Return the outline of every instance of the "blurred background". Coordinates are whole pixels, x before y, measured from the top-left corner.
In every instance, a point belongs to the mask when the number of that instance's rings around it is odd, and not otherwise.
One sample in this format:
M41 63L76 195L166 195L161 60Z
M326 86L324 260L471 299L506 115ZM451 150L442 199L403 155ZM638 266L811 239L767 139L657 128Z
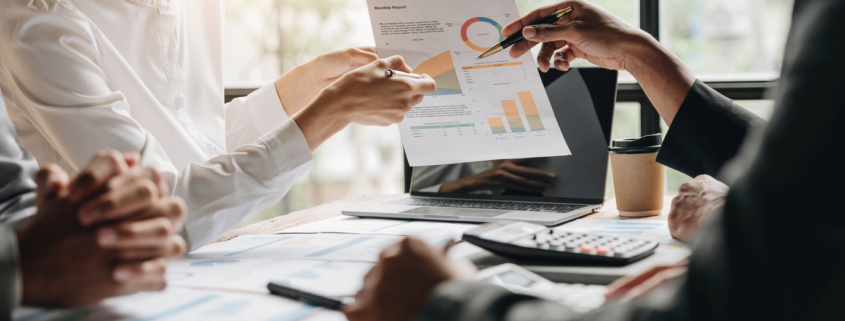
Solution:
M737 103L766 119L771 115L775 103L763 94L754 94L772 86L779 74L782 55L790 22L793 0L594 0L592 2L619 16L631 25L644 26L691 68L698 78L731 93ZM247 92L273 81L286 71L325 52L355 46L372 46L374 42L365 0L226 0L226 16L224 62L224 79L227 92ZM381 128L351 125L333 137L313 153L314 161L308 173L298 181L281 202L248 218L243 225L340 199L350 195L380 193L404 193L404 172L403 153L398 129L394 126ZM620 100L616 105L611 139L637 137L644 133L658 131L666 132L666 125L656 123L650 106L640 98L623 99L622 88L630 88L636 94L636 81L624 71L620 75ZM676 194L679 183L691 178L672 170L667 170L666 194ZM549 0L516 0L521 15L542 6L558 2ZM608 175L607 198L614 196L612 181ZM584 60L575 66L590 66Z

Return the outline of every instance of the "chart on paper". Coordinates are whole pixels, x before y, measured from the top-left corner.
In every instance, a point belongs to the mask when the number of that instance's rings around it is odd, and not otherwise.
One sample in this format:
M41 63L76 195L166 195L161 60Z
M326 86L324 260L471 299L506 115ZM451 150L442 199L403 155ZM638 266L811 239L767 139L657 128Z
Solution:
M528 54L513 60L506 51L481 60L475 59L487 48L506 38L502 34L503 26L519 17L514 0L368 0L371 21L379 55L383 57L401 55L414 73L430 75L437 84L437 89L411 110L399 126L404 146L410 165L421 166L488 160L559 156L570 155L570 151L562 134L532 57Z

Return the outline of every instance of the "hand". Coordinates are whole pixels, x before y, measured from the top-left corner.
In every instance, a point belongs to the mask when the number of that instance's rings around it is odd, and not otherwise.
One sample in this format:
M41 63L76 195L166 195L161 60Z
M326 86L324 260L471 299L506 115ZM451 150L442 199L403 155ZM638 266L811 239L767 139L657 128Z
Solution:
M685 262L673 265L666 265L656 266L639 275L635 276L622 278L609 285L605 297L608 301L612 300L627 301L638 298L652 291L652 290L679 278L685 275L687 271L687 264Z
M507 25L503 30L505 37L522 31L526 40L511 47L510 53L511 57L519 57L539 43L543 43L538 59L540 70L548 71L550 65L549 61L554 53L556 69L568 70L569 62L577 58L585 59L597 65L608 69L621 70L627 69L626 63L631 52L629 48L649 37L641 30L627 24L620 18L597 6L585 1L565 1L558 4L546 6L531 12L526 16ZM555 24L528 26L534 22L568 6L573 6L573 11L563 17ZM556 48L561 50L555 54Z
M79 222L85 227L97 224L97 241L101 248L116 251L118 257L125 260L136 259L149 259L173 252L184 253L184 240L174 233L182 228L186 209L183 201L177 197L165 197L168 193L168 185L160 173L153 168L137 166L140 156L134 153L122 155L113 151L102 151L97 154L87 167L83 169L70 185L71 199L78 202L85 200L79 211ZM171 249L166 247L181 246L182 249ZM100 195L92 196L96 192Z
M466 261L452 261L447 258L443 249L438 249L422 240L413 237L409 237L384 250L379 261L365 277L363 288L355 295L356 302L344 311L350 321L366 320L371 321L389 321L409 320L418 312L433 289L439 284L448 280L469 279L475 272L474 266Z
M275 83L275 87L286 112L291 117L308 104L326 87L348 72L371 63L379 58L374 47L359 47L329 52L319 56L310 62L293 69L278 79Z
M693 180L682 183L679 188L679 194L673 198L670 212L668 216L668 225L672 235L675 238L687 242L691 241L708 220L713 213L715 209L724 204L726 196L729 190L728 186L708 175L699 175Z
M538 58L539 67L543 72L548 71L550 64L549 60L554 59L555 67L560 70L568 70L571 62L578 57L604 68L629 71L637 80L666 123L670 125L695 80L694 76L677 57L647 33L626 23L618 17L599 7L583 0L572 0L548 6L532 11L524 17L509 24L503 30L503 35L508 36L521 31L526 40L512 46L510 52L511 57L518 57L528 52L531 48L539 43L543 43ZM534 22L568 6L573 6L573 11L554 24L537 25L529 26Z
M59 307L70 307L90 304L107 297L147 290L161 290L165 285L164 272L168 258L183 254L185 250L184 240L177 235L150 235L173 230L173 224L170 219L152 218L149 222L137 221L142 225L132 230L141 232L137 236L124 238L130 246L116 246L117 250L107 250L97 246L98 230L82 227L76 215L81 202L74 202L70 196L67 174L56 166L47 164L36 176L38 213L17 231L23 281L23 302L28 305ZM113 177L120 178L125 176L117 173L137 163L137 158L130 155L125 159L118 153L100 153L84 171L93 175L82 174L74 182L77 189L81 186L96 187L96 178L109 177L101 174L111 172ZM165 201L157 209L138 207L140 213L159 212L161 216L181 220L185 209ZM82 193L73 196L83 199L96 199L97 193L89 195ZM157 190L148 195L159 195ZM153 239L155 246L147 242ZM91 190L102 191L102 187ZM141 198L139 202L149 202ZM125 205L136 206L130 202Z
M523 191L540 193L549 188L553 188L553 185L539 178L551 179L557 176L553 173L535 168L520 165L531 159L523 159L519 160L504 160L494 161L494 167L478 174L467 176L457 180L445 183L441 187L440 192L447 193L466 193L479 190L487 190L510 189Z
M399 55L385 59L380 59L346 74L327 87L307 106L293 117L313 151L332 135L345 127L350 123L384 126L400 122L411 108L421 102L425 94L433 93L437 87L434 80L424 74L422 80L403 77L387 77L383 74L389 69L412 72Z

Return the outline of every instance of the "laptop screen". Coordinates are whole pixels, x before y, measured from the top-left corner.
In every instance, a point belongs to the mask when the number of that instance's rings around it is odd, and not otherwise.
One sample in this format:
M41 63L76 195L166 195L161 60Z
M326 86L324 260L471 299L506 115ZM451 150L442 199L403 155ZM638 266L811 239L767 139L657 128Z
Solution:
M413 169L410 189L413 196L565 203L592 204L601 204L605 194L608 158L607 148L609 142L616 92L617 72L598 68L574 68L567 72L561 72L553 69L541 75L557 120L572 154L568 156L544 158L488 161L417 167Z

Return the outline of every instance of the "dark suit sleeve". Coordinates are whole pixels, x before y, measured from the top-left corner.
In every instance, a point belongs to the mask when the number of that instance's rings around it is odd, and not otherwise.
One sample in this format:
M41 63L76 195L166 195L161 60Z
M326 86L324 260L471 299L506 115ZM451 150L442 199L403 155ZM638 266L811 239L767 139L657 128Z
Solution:
M657 158L658 162L693 177L703 174L711 175L715 177L725 163L736 155L750 128L760 125L765 124L765 121L714 90L699 80L693 85L671 124Z

